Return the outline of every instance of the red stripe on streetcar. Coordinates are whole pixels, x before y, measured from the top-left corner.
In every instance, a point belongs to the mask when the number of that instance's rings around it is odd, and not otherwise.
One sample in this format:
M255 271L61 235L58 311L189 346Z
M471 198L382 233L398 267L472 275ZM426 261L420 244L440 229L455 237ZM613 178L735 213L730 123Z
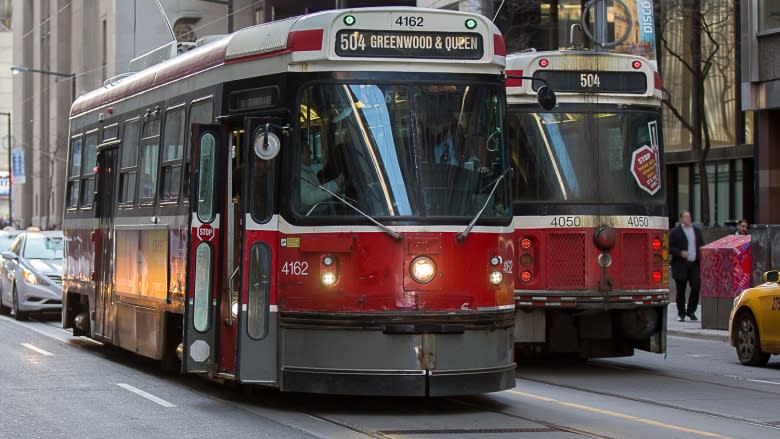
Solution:
M307 51L318 51L322 49L323 37L324 29L311 29L309 30L305 30L290 32L287 42L287 48L294 52Z
M508 77L506 81L506 87L522 87L522 79L516 78L512 78ZM523 70L506 70L507 76L523 76Z
M654 72L654 88L659 91L663 89L662 79L659 73L660 72Z
M506 56L506 49L505 42L503 36L498 34L493 34L494 48L494 54L497 56Z

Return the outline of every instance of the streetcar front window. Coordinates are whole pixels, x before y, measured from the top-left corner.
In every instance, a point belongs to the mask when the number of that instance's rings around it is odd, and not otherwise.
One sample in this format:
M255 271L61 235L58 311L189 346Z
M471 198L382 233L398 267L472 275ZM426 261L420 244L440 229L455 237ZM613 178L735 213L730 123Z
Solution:
M658 123L661 114L651 111L595 112L558 112L542 113L516 110L510 112L507 121L508 142L512 147L512 160L515 170L515 200L525 202L604 202L608 203L663 202L665 198L661 173L662 146Z
M508 185L502 182L493 197L488 196L494 183L507 167L502 128L504 106L501 88L479 85L446 85L332 84L312 86L304 90L300 105L300 136L297 150L295 191L292 201L294 211L301 216L357 216L361 215L337 198L334 194L373 217L454 217L471 218L487 203L483 219L509 216Z

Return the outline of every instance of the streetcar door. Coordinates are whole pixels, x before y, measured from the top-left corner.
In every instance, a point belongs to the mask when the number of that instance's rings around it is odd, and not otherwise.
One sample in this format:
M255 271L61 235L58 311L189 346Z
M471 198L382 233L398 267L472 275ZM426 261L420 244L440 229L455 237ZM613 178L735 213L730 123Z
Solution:
M242 177L242 210L245 214L239 235L244 235L241 264L240 307L238 314L237 378L242 382L274 384L278 381L277 340L278 316L276 302L273 298L272 271L275 255L272 249L277 237L276 226L273 220L274 171L278 154L287 138L282 132L284 123L283 119L271 116L250 118L245 121L246 133L242 155L244 159Z
M96 184L94 191L95 213L97 220L97 229L93 235L95 254L95 296L94 333L106 339L111 339L112 330L111 325L111 314L113 295L113 241L114 209L116 205L116 176L114 172L116 168L118 149L116 144L106 147L102 146L97 156L96 165L97 169Z
M220 125L192 124L190 182L190 250L188 266L188 280L187 297L185 301L185 330L183 346L183 369L187 372L212 372L218 353L218 347L216 343L220 270L224 200L225 163L228 156L226 134Z

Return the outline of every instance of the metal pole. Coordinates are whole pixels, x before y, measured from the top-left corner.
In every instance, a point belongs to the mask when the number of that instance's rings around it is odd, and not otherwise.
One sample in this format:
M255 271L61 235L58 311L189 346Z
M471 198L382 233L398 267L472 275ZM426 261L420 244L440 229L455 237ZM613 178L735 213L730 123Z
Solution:
M228 24L228 34L233 33L234 29L234 22L233 11L234 13L233 6L233 0L227 0L227 4Z
M12 165L11 142L11 112L0 112L0 115L7 117L8 150L7 158L8 160L8 165L9 193L9 201L8 205L9 209L9 213L8 217L9 225L13 225L12 208L13 207L12 200L12 194L13 190L12 181Z

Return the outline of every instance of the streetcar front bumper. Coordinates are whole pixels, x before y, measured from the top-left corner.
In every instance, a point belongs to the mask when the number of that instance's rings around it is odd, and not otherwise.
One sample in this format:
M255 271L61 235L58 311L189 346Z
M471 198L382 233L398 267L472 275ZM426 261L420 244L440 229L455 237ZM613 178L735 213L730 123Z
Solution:
M334 320L330 320L328 325L302 324L300 319L283 319L281 342L282 376L281 391L357 395L392 396L443 396L487 393L513 388L515 384L515 364L513 360L512 329L513 311L502 315L498 324L472 326L455 322L414 324L360 324L358 329L354 318L342 328L333 327Z

